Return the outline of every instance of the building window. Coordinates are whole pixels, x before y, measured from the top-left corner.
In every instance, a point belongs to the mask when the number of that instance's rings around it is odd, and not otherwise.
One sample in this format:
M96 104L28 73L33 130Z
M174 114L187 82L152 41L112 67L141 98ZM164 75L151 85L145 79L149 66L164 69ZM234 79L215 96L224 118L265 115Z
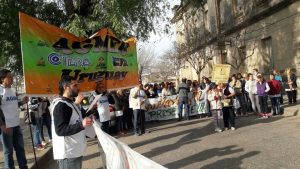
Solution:
M267 37L267 38L261 40L261 48L262 48L261 52L262 58L261 58L262 60L264 73L268 73L272 71L273 70L275 65L274 64L274 59L272 53L272 39L271 37Z

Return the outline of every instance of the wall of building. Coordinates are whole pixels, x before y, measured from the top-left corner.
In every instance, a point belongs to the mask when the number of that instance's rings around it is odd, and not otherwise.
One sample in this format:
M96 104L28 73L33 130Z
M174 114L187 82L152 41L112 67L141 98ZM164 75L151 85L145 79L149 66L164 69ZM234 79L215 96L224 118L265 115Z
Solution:
M246 46L248 46L254 43L258 46L253 56L247 60L247 66L249 70L255 67L259 68L263 72L269 72L271 68L275 68L283 71L286 67L290 67L295 69L299 74L300 62L300 1L298 1L288 7L261 21L257 23L252 25L246 29L247 34L246 39L249 39ZM271 59L266 59L263 47L264 39L268 38L272 39L271 40ZM247 53L249 54L251 51L247 47Z
M230 39L240 33L243 35L244 43L240 46L244 46L246 51L246 56L252 56L245 60L245 64L238 70L234 70L232 71L251 72L253 68L257 68L262 72L268 74L273 69L283 70L288 67L290 67L294 69L299 76L300 74L300 1L296 1L291 5L260 21L240 31L225 38ZM254 1L240 1L245 3L243 9L245 11L239 12L233 11L232 0L221 0L220 4L222 9L220 9L221 21L221 33L229 29L244 20L283 1L284 0L277 0L261 1L263 2L261 6L255 6ZM207 30L213 37L217 32L217 13L216 8L217 0L209 0L206 5L207 11L207 21L202 21L203 22L207 23ZM220 51L216 47L214 53L215 57L203 71L201 76L210 76L212 69L212 65L218 63L222 62ZM190 79L197 79L197 75L190 65L189 67L181 70L181 76L189 76ZM232 61L234 52L234 47L228 43L225 47L227 61ZM266 47L269 42L271 50L267 51ZM191 21L187 20L183 20L182 23L186 24ZM186 31L192 27L185 27L185 32ZM186 39L187 33L181 39ZM203 18L204 14L200 14ZM201 23L201 19L197 21ZM240 0L236 0L237 3ZM268 57L269 54L272 57Z

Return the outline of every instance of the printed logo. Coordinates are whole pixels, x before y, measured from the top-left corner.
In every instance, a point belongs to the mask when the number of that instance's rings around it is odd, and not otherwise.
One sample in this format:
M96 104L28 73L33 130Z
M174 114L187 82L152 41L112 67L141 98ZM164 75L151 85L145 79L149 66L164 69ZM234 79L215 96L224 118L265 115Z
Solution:
M14 101L19 99L15 96L9 96L11 97L6 97L6 102L10 101Z
M96 67L98 68L105 69L107 68L105 62L105 61L103 57L99 57L98 62Z
M51 53L48 57L48 59L49 63L53 65L57 65L61 64L60 57L59 55L55 53Z
M41 57L37 62L37 64L35 65L40 66L45 66L45 62L43 58Z
M123 58L112 57L113 61L113 66L120 67L127 67L128 65L127 61Z
M48 62L51 64L56 66L62 64L63 66L70 67L87 67L91 65L91 64L88 58L86 57L76 57L61 55L55 53L51 53L48 57Z

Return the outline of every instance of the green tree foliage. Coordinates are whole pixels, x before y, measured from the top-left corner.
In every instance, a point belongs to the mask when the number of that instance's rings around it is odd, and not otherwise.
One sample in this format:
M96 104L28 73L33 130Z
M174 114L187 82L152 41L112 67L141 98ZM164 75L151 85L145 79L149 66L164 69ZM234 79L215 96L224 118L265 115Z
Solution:
M63 13L63 10L60 9L56 3L44 3L43 1L21 0L23 1L1 0L0 3L0 12L1 10L0 17L0 67L7 67L14 71L17 74L22 74L22 65L21 48L20 41L19 24L18 20L19 20L18 12L21 11L30 15L38 18L46 22L53 24L57 26L61 26L67 19Z
M4 66L9 67L16 72L22 73L22 65L19 28L18 23L18 12L20 11L62 28L78 36L87 37L104 27L108 27L114 31L118 37L124 38L132 35L136 36L139 40L147 40L151 32L158 33L168 33L169 25L162 25L163 21L167 21L170 19L166 17L166 12L170 7L169 3L165 0L82 0L22 0L18 1L6 0L0 0L0 67Z
M60 3L62 3L69 19L67 23L65 28L69 31L78 36L89 36L100 28L104 27L108 27L112 29L117 35L123 38L128 36L133 35L140 39L147 39L150 32L156 32L163 31L167 32L169 28L168 25L161 25L161 27L157 27L160 23L169 18L165 18L166 12L170 7L169 3L165 0L94 0L60 0Z

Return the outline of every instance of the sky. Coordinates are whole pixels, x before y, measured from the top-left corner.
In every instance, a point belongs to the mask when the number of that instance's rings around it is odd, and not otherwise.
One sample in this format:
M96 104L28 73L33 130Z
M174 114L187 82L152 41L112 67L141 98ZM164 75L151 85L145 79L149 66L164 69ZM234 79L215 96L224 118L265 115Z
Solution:
M150 36L149 40L146 42L144 42L138 43L138 49L141 48L148 48L153 49L157 57L159 57L161 56L170 49L172 48L173 42L175 42L176 38L175 29L175 25L171 24L170 26L171 26L170 34L168 35L165 34L161 35L156 34L152 33ZM170 2L171 8L167 13L168 17L173 17L173 14L171 9L175 6L173 5L178 5L180 4L180 0L167 0Z

